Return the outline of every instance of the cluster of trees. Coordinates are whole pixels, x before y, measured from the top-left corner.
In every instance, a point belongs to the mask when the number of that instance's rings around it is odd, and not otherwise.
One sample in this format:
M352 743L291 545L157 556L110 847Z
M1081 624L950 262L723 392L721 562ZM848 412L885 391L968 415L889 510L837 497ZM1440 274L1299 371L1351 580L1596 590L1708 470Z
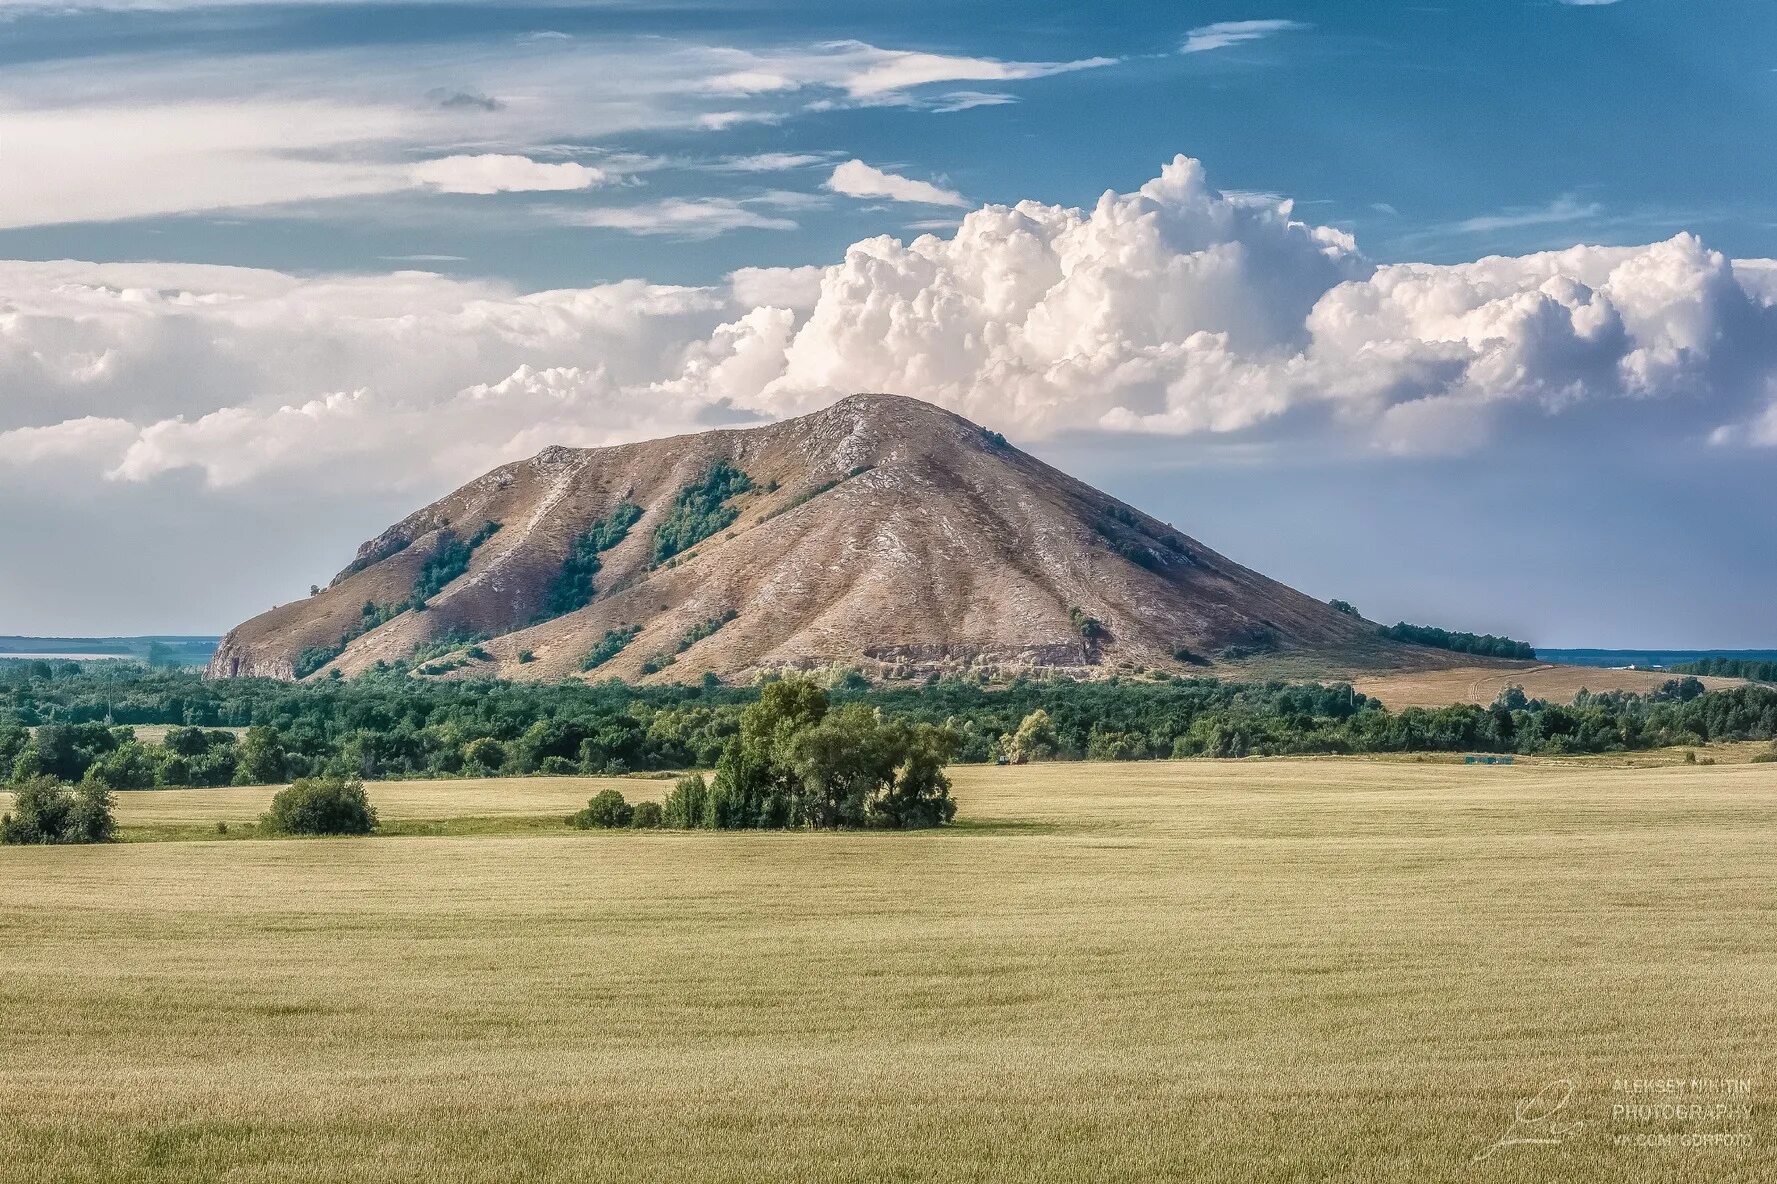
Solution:
M723 462L716 462L700 481L681 489L667 515L655 531L654 562L660 563L682 553L701 541L725 529L736 520L739 512L727 504L730 499L753 488L753 482L747 474Z
M1777 661L1715 657L1675 666L1671 669L1676 673L1738 678L1761 682L1777 682Z
M600 555L621 543L643 512L639 505L624 500L610 513L596 521L571 542L568 555L547 596L544 610L539 619L548 619L576 611L590 603L596 594L595 578L601 567Z
M740 711L738 731L727 739L712 780L695 773L679 779L664 803L629 803L615 788L602 791L568 822L583 828L781 829L926 828L950 823L956 813L944 767L958 749L958 738L951 728L882 717L881 712L858 702L834 708L828 693L810 680L795 678L767 684L757 700Z
M629 645L641 631L640 625L631 624L609 629L604 633L582 662L582 669L589 671L607 663Z
M726 625L737 618L738 614L735 610L727 610L720 614L696 623L688 629L671 652L662 651L645 662L641 668L642 674L653 674L675 663L678 656L686 652L700 641L713 635Z
M62 783L92 784L108 790L265 784L283 781L289 767L278 731L268 726L251 727L241 739L231 731L193 727L171 727L159 745L138 740L134 727L85 722L72 724L44 724L33 731L18 723L0 723L0 781L23 782L40 775Z
M88 782L73 790L52 776L37 774L15 782L13 811L0 816L0 844L44 844L93 843L109 841L114 832L113 798L103 786Z
M1191 559L1181 536L1170 528L1164 528L1125 506L1114 504L1106 509L1104 517L1098 524L1098 531L1113 551L1125 560L1153 571L1163 571L1174 561Z
M960 740L951 727L892 718L861 702L834 708L827 693L807 679L792 679L765 685L759 699L741 711L738 732L727 741L711 782L696 773L679 781L663 806L666 826L715 829L867 827L905 829L939 826L953 820L955 808L943 768L958 752Z
M1431 626L1414 625L1402 622L1395 625L1382 627L1379 632L1382 636L1393 640L1476 655L1523 660L1535 660L1537 651L1529 644L1509 638L1487 634L1481 635L1465 632L1454 632Z
M72 785L88 780L116 789L179 784L265 783L312 776L379 778L624 772L716 767L742 729L744 713L771 689L716 683L651 687L606 683L426 682L390 672L308 685L259 680L208 681L192 674L105 663L54 666L0 663L0 780L46 775ZM1250 683L1162 676L1085 682L1020 680L994 689L958 679L876 688L859 678L836 679L827 696L838 728L854 706L887 724L929 725L953 735L957 760L1104 759L1423 751L1603 752L1777 737L1777 689L1754 685L1707 693L1695 678L1673 680L1652 695L1592 694L1562 706L1508 694L1492 705L1392 711L1343 684ZM142 743L129 729L150 724L177 724L164 745ZM1023 725L1040 709L1048 723L1030 732ZM756 782L742 779L736 791L751 795Z
M359 618L344 630L336 644L306 647L293 663L297 678L305 677L337 658L351 642L408 610L426 611L430 598L467 572L475 550L501 529L501 522L487 521L465 540L448 527L439 532L431 551L422 563L411 594L407 598L388 603L367 600L362 606ZM392 554L406 548L404 543L388 553Z
M467 572L474 552L501 528L501 523L489 520L465 540L447 527L441 531L431 553L422 564L409 604L413 608L423 608L429 599Z

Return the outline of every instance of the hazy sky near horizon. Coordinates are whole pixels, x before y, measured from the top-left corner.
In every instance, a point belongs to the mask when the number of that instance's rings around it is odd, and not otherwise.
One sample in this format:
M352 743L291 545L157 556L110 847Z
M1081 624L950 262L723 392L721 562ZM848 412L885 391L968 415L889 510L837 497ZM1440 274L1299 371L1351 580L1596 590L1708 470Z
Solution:
M1268 574L1375 616L1513 634L1547 645L1771 646L1777 636L1777 179L1777 6L1707 0L1241 3L564 0L555 4L0 0L0 506L0 633L216 632L332 576L364 538L486 468L557 443L593 445L799 414L856 390L888 390L943 403Z

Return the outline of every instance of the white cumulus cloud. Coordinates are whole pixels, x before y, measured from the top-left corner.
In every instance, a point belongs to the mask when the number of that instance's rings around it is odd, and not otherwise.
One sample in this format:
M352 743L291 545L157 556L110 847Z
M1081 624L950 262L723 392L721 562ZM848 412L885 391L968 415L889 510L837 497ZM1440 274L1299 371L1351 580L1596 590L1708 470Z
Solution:
M559 191L584 189L603 183L606 177L602 170L573 162L542 162L521 155L501 154L454 155L420 162L410 167L410 174L418 184L448 193L485 195L506 192Z
M0 468L137 483L191 470L216 487L319 478L331 489L436 489L552 443L597 444L807 410L860 390L925 397L1027 440L1074 430L1133 432L1377 452L1444 452L1565 429L1711 441L1728 448L1777 446L1777 263L1728 259L1690 234L1639 247L1588 247L1456 264L1373 264L1346 233L1300 221L1287 201L1216 191L1197 162L1180 156L1134 193L1107 192L1088 210L1029 201L970 210L950 237L867 238L826 267L744 269L711 288L627 283L528 294L422 272L302 278L261 270L165 264L0 263ZM699 233L768 216L736 202L692 213L654 206L574 213L645 233Z
M885 198L899 202L951 206L963 206L967 204L960 194L924 181L908 178L873 167L858 159L852 159L837 166L824 187L830 190L847 196L863 198Z

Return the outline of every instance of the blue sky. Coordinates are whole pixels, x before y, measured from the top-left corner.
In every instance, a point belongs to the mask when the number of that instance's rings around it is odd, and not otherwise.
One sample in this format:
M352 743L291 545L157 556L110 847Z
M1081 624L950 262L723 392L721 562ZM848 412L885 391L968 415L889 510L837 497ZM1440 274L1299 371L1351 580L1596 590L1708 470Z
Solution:
M1508 632L1553 645L1768 645L1777 640L1759 590L1777 575L1777 312L1777 118L1777 8L1743 3L935 3L214 4L0 0L0 490L15 508L0 541L33 574L0 585L0 631L217 630L330 574L362 537L483 468L558 440L583 445L795 413L862 386L929 397L977 418L1267 573L1381 616ZM103 575L119 557L143 578L119 596ZM218 551L239 556L224 574L196 561Z
M1706 0L1621 0L1617 3L1198 3L725 3L184 5L173 0L145 11L43 12L15 2L0 50L0 67L43 70L50 76L178 72L178 62L271 61L263 76L216 83L215 98L266 93L287 70L294 90L326 93L327 75L424 61L434 89L484 97L485 76L534 56L647 54L674 45L793 51L847 38L888 49L1031 63L1115 57L1115 64L1030 80L941 82L907 91L919 104L800 111L822 95L685 104L783 114L782 122L625 129L563 139L552 147L590 162L628 152L668 161L631 177L634 191L590 190L567 204L605 206L636 198L731 196L780 188L818 195L818 169L749 177L670 163L769 153L854 156L946 182L972 201L1090 203L1102 190L1134 188L1177 151L1202 159L1222 186L1289 194L1315 221L1352 229L1372 258L1450 261L1585 242L1642 243L1691 229L1731 256L1777 255L1777 157L1761 148L1777 108L1777 8ZM739 266L828 261L855 239L923 219L851 205L797 212L795 231L743 229L703 242L536 224L521 213L535 198L413 201L343 201L334 213L308 203L243 219L218 213L0 231L0 251L15 257L169 258L304 270L385 268L391 255L461 255L433 266L545 288L642 275L662 282L703 283ZM1280 26L1207 52L1179 53L1193 29L1239 21ZM417 94L340 77L343 93L424 103ZM932 115L946 93L997 95L997 104ZM487 130L469 105L460 130L468 140ZM140 97L176 89L144 77Z

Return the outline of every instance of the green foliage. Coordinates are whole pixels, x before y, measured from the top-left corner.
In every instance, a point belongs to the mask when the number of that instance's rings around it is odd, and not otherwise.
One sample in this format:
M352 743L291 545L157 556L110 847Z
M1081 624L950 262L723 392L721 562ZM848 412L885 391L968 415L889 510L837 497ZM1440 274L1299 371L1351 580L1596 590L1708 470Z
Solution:
M597 592L595 578L601 567L600 555L621 543L643 512L640 506L625 500L572 540L567 556L547 595L541 619L549 619L576 611L591 603Z
M299 679L304 678L325 666L343 652L344 644L332 646L312 646L302 649L293 664L294 677Z
M761 524L801 506L841 485L846 480L860 476L873 470L874 466L869 463L852 467L844 477L832 479L821 483L803 492L784 504L760 516L756 521ZM779 486L775 479L766 490L772 493Z
M470 775L493 775L503 768L507 757L506 748L499 740L485 736L470 742L464 746L462 764L459 770Z
M113 800L105 785L90 781L71 791L55 778L45 774L37 774L13 784L14 812L0 817L0 844L66 844L107 842L114 833Z
M660 803L645 801L634 803L632 816L629 824L632 829L654 829L663 826L663 808Z
M1219 652L1218 656L1225 660L1236 661L1275 652L1280 646L1278 631L1269 623L1264 621L1244 626Z
M285 778L485 776L570 767L583 774L715 767L761 687L690 684L640 687L616 682L417 681L396 672L301 684L259 679L210 680L193 673L107 663L34 672L22 663L0 667L0 778L18 780L44 772L76 785L98 764L97 781L152 762L156 785L228 785L253 746L220 728L272 727L285 757ZM872 686L842 683L829 691L830 706L864 705L892 719L950 728L960 738L959 761L991 761L1028 715L1041 708L1052 720L1059 759L1079 759L1095 751L1148 757L1433 752L1604 753L1777 738L1777 689L1754 684L1708 693L1696 679L1674 679L1651 694L1589 693L1569 707L1509 693L1493 704L1390 711L1346 685L1177 678L1167 681L1014 681L988 689L955 678ZM129 725L177 725L170 749L136 740Z
M699 828L708 825L707 818L709 791L707 782L701 774L689 774L679 779L663 804L663 825L683 829Z
M1166 565L1164 558L1148 547L1124 538L1118 538L1113 541L1111 545L1114 552L1127 561L1152 571L1163 571Z
M314 646L303 649L294 664L294 677L301 679L321 669L340 655L351 642L382 625L410 607L407 601L390 604L383 604L367 600L361 608L359 618L343 632L337 644L330 646Z
M108 790L137 790L153 788L159 783L161 763L155 759L155 751L132 740L121 743L118 747L98 758L85 771L80 783L100 786Z
M732 498L751 489L752 481L745 473L723 462L717 462L699 482L687 486L679 492L667 516L655 530L654 562L659 563L679 554L732 524L739 513L726 503Z
M376 809L370 804L362 780L337 777L301 778L274 796L269 809L260 818L260 829L266 833L290 835L359 835L373 833L379 825Z
M1354 617L1361 617L1359 610L1349 602L1339 599L1334 599L1329 602L1329 606L1337 612Z
M896 828L936 826L949 822L956 812L942 768L953 757L957 739L948 728L883 719L863 703L831 708L826 692L806 679L788 678L764 686L757 701L742 711L738 733L725 746L713 783L705 789L695 780L680 781L664 812L668 818L689 820L685 824L720 829L805 827L824 829L866 826ZM697 797L702 797L702 811L694 812Z
M467 572L475 550L501 528L501 522L488 521L466 540L460 538L448 527L442 529L431 553L424 562L416 579L410 605L417 608Z
M582 670L590 671L608 662L629 645L641 631L640 625L628 625L607 630L582 662Z
M631 826L636 809L627 803L622 793L614 789L606 789L593 796L584 809L569 817L568 824L582 829L593 828L625 828Z
M262 725L250 728L240 746L240 753L233 782L240 785L262 785L282 782L287 774L287 760L280 735L275 728Z
M1001 433L995 430L983 428L982 433L984 438L996 449L1004 450L1010 447L1007 438Z
M1210 660L1185 646L1181 645L1175 647L1173 651L1174 659L1189 665L1200 666L1210 666Z
M1001 750L1006 759L1015 764L1021 764L1054 756L1059 746L1052 720L1047 711L1039 708L1026 715L1015 732L1001 738Z
M1073 626L1083 639L1089 642L1095 642L1108 635L1101 621L1087 614L1078 606L1074 606L1069 609L1070 620Z
M1447 631L1437 627L1414 625L1402 622L1392 626L1384 626L1379 631L1381 636L1398 641L1476 655L1533 661L1536 657L1535 649L1527 643L1500 636Z
M678 643L676 652L682 654L688 650L698 642L718 632L723 626L737 618L738 614L735 610L727 610L721 614L698 623L690 628Z
M406 599L391 603L365 602L356 621L344 631L336 644L306 647L299 654L293 665L294 677L301 679L323 668L339 656L351 643L407 610L426 612L430 598L467 572L474 551L502 527L500 523L488 520L467 540L460 539L449 527L441 529L431 551L421 566L411 595ZM385 558L409 545L405 543L381 557Z
M1670 668L1673 673L1737 678L1758 682L1777 682L1777 661L1739 659L1722 657L1716 657L1677 665Z

